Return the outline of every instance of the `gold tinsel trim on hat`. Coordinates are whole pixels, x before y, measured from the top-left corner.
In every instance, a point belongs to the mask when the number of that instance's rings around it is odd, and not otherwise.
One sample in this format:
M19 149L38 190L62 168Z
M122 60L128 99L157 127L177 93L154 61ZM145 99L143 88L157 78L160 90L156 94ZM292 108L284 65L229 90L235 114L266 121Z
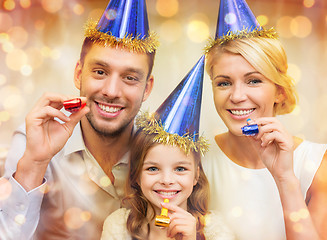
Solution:
M199 152L203 155L209 150L209 145L204 137L200 136L196 142L193 141L193 136L189 135L190 134L185 134L181 136L177 134L172 134L165 131L161 123L161 121L157 121L154 114L150 114L146 112L141 113L136 119L135 123L138 128L142 128L142 132L143 131L148 134L156 134L154 141L158 143L171 145L172 146L177 146L181 149L187 154L192 150Z
M89 38L94 42L101 45L106 46L119 46L130 51L140 53L151 53L155 51L159 45L159 42L157 36L154 32L149 32L149 36L145 38L139 38L139 36L134 37L131 35L124 36L123 38L119 38L114 36L109 32L105 33L100 31L97 27L97 22L91 20L86 23L85 28L85 37Z
M274 28L267 29L261 28L257 28L250 32L249 33L248 29L244 29L235 33L231 31L230 31L225 35L221 37L216 39L210 38L207 45L204 50L206 54L207 53L211 50L211 48L217 44L222 45L230 41L237 39L249 38L254 37L268 38L273 39L277 39L278 35Z

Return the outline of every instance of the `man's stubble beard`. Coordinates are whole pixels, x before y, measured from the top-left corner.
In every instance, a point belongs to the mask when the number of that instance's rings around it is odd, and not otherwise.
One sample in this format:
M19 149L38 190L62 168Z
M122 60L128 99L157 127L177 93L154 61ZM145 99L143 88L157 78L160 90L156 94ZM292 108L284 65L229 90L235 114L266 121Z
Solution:
M92 113L90 112L86 114L86 117L90 125L94 130L96 133L103 137L117 137L121 135L128 127L134 119L134 116L132 119L128 119L121 124L118 129L112 129L114 130L106 129L108 128L98 126L96 122Z

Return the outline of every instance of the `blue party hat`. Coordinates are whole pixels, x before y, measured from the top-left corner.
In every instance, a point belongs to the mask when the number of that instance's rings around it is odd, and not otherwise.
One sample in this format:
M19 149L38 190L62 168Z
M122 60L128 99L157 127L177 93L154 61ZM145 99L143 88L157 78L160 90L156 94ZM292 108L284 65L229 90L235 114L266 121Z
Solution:
M141 128L146 132L150 134L154 133L157 134L154 140L160 143L169 144L174 146L178 146L186 152L193 150L204 154L208 149L208 145L205 139L201 136L199 136L199 127L203 85L204 63L205 56L202 56L198 62L195 65L157 110L154 114L151 115L147 113L142 114L136 121L137 126Z
M145 0L111 0L99 21L95 22L91 21L87 24L86 29L85 36L97 43L107 46L119 46L134 52L138 52L151 53L155 51L158 45L158 42L155 34L150 32L149 29L148 19Z
M278 37L276 32L274 28L266 29L260 26L254 15L245 0L221 0L220 5L216 30L215 39L210 39L207 47L205 49L208 53L212 47L216 44L223 44L235 39L255 37L271 38L275 39Z

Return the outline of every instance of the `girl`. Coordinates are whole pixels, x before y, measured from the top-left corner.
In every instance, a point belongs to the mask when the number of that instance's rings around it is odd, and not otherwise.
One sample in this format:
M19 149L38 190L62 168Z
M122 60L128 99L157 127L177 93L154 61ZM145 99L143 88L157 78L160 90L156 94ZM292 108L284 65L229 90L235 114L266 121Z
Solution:
M118 210L108 217L104 224L102 239L181 239L185 240L206 239L233 239L233 235L223 222L220 214L208 213L209 186L201 164L201 152L206 152L207 146L203 138L198 136L198 125L201 95L204 58L202 58L189 74L190 78L186 77L168 98L159 108L154 115L144 114L137 118L136 124L139 128L132 143L129 176L127 182L127 196L124 201L129 209L123 208ZM168 209L170 221L169 226L165 228L155 226L155 217L160 214L162 206ZM164 199L168 199L170 203L163 203ZM202 77L193 77L199 74ZM182 91L183 97L179 98Z

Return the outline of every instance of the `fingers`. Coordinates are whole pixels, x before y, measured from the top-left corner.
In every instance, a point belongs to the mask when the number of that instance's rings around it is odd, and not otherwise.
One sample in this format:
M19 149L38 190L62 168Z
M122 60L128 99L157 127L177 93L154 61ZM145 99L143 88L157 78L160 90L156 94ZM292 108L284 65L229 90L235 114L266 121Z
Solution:
M286 130L279 120L273 117L268 117L270 118L260 118L255 120L251 120L251 124L258 124L259 126L259 132L254 138L261 141L261 145L262 147L266 147L271 144L274 143L278 144L280 148L282 148L286 150L290 150L292 148L293 142L292 137Z
M81 110L75 113L68 117L62 112L60 110L63 106L63 102L76 97L69 97L64 95L49 93L45 93L37 102L34 107L31 111L26 118L27 122L30 120L34 121L35 120L42 120L42 122L46 121L50 119L58 118L60 120L64 122L69 122L72 118L74 124L78 122L89 110L86 106L83 111ZM85 106L86 101L86 97L79 97Z
M169 210L170 223L168 228L167 229L167 236L172 238L178 236L176 235L181 235L186 237L194 237L195 240L196 232L196 220L193 216L193 215L188 212L180 207L176 206L175 204L169 203L164 203L161 205Z

